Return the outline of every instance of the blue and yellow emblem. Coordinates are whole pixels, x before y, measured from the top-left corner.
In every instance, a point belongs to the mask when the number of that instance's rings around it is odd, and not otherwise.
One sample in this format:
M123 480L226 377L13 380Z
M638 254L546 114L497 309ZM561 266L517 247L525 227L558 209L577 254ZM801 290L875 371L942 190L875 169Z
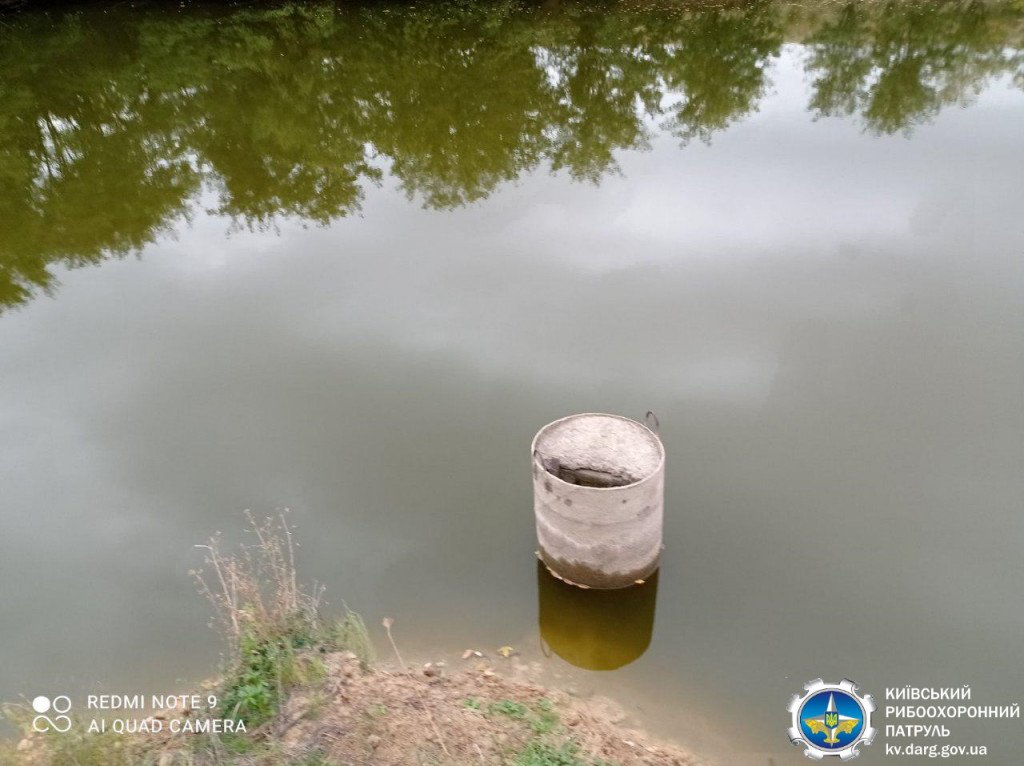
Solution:
M807 741L825 745L830 748L841 748L853 743L858 737L863 728L864 713L858 702L851 696L841 691L822 691L808 699L801 708L799 715L802 730Z
M792 725L788 733L793 744L806 746L805 755L814 759L820 759L828 755L839 756L843 761L856 757L858 744L871 744L876 732L871 725L871 715L876 707L870 695L857 695L855 683L846 679L838 684L825 684L822 679L815 679L804 686L806 694L794 696L790 703L789 710L792 716Z

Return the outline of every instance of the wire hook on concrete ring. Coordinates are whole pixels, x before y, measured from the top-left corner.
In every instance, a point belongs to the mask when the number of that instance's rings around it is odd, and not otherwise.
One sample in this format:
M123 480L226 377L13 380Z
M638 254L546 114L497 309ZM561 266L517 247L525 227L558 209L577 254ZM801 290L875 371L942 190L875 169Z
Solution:
M648 410L644 418L644 424L653 432L657 435L660 435L660 423L657 417L653 412L653 411Z

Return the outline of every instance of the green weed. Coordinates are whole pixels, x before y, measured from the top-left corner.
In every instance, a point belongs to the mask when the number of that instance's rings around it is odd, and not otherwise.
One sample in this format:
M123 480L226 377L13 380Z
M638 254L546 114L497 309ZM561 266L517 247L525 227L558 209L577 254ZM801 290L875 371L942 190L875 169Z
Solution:
M529 709L524 705L512 700L504 699L489 705L488 712L492 714L501 714L516 719L525 719L529 713Z
M559 717L552 702L542 697L537 703L537 707L536 716L531 718L530 723L531 729L537 734L546 734L554 730L559 725Z
M352 651L359 659L364 670L376 661L376 652L363 619L359 614L346 608L345 616L331 624L326 631L324 638L330 650L337 651L343 650Z
M528 744L517 756L514 762L514 766L592 766L579 756L579 747L574 743L568 742L558 746L536 739Z

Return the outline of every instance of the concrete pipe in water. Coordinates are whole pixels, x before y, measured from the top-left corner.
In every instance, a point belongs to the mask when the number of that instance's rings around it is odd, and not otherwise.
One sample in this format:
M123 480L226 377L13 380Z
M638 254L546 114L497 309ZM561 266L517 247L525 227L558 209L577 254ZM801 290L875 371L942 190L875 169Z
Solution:
M665 451L656 431L634 420L610 414L586 413L562 418L543 427L534 438L532 448L534 504L540 558L552 573L569 583L583 587L605 589L626 587L647 578L658 568L662 544Z

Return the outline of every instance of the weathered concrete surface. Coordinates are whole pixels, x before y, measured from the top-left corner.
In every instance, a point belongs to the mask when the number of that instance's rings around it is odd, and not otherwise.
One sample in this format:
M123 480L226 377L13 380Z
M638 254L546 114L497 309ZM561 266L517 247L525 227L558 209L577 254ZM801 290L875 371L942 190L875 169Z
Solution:
M658 436L641 423L616 415L586 413L563 418L540 429L533 442L534 503L540 558L553 573L572 584L594 588L620 588L646 578L658 567L662 543L664 479L664 448Z

